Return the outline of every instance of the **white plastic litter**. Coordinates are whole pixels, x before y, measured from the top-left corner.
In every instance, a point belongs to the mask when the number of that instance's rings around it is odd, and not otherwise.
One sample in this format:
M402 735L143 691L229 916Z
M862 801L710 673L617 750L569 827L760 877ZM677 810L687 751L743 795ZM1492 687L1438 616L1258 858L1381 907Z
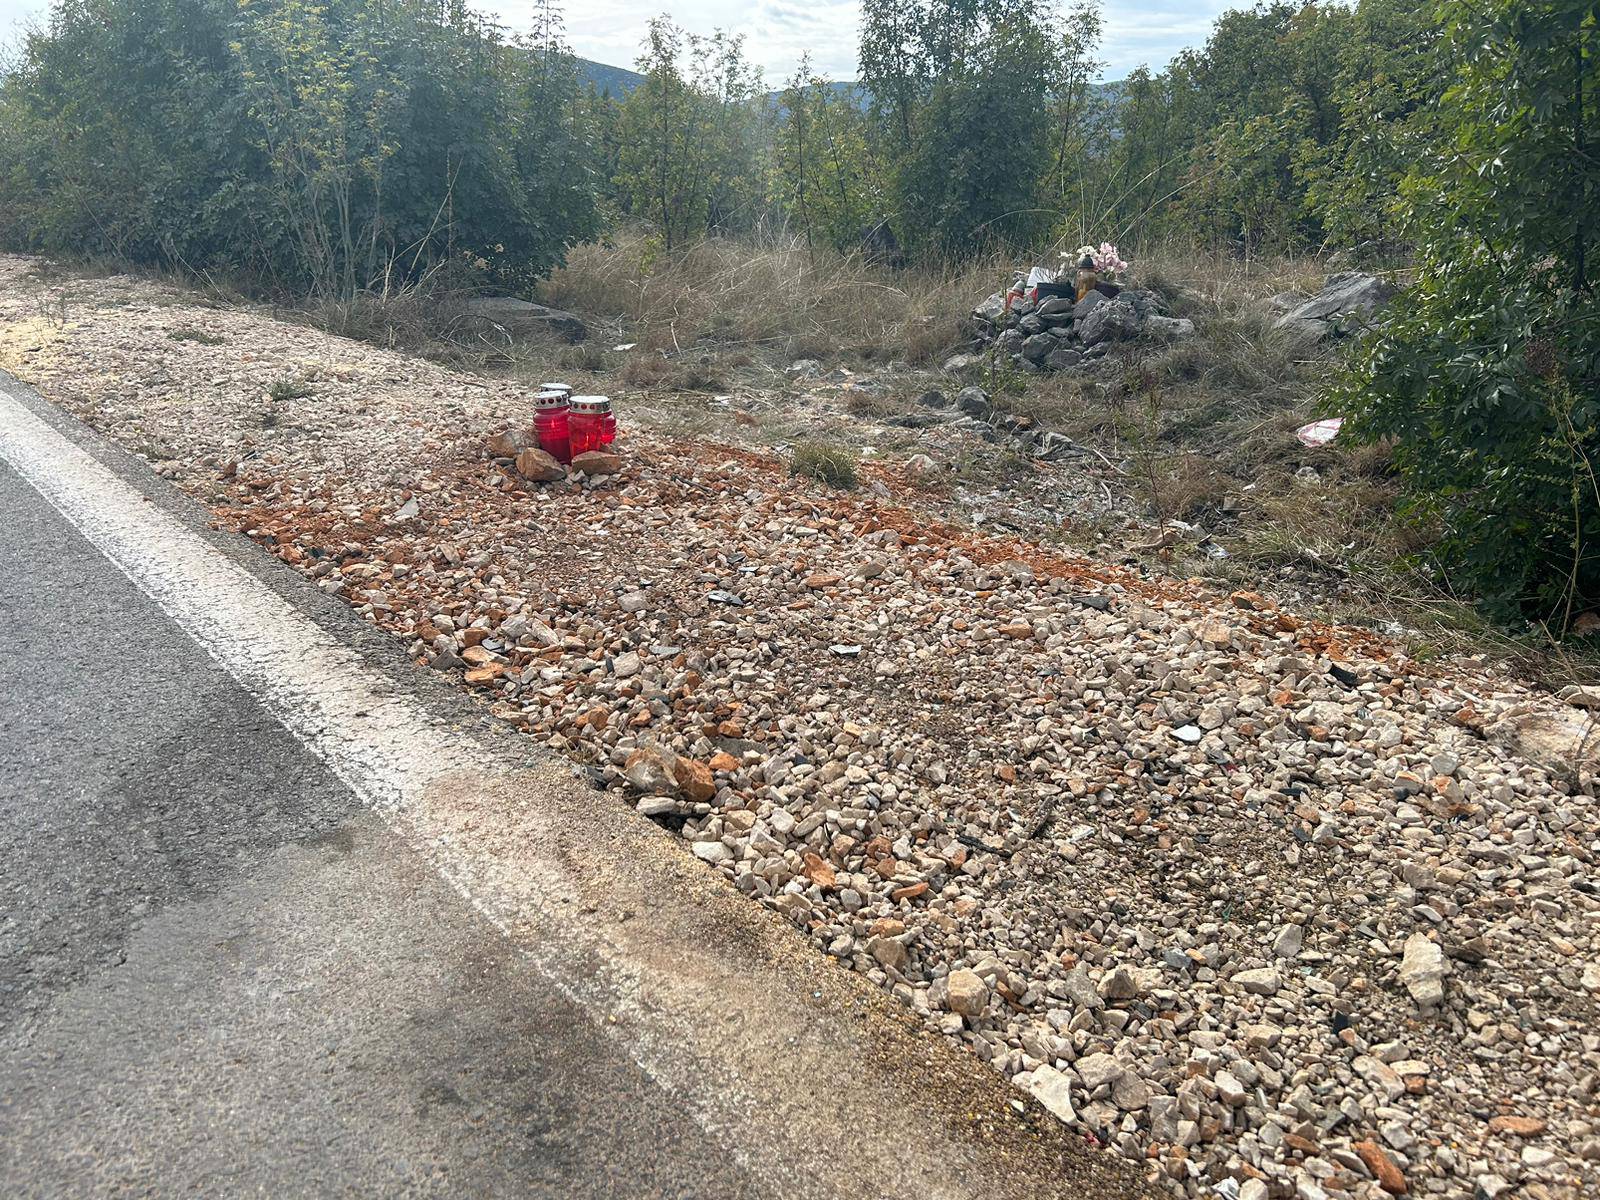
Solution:
M1303 444L1309 447L1316 447L1326 445L1336 437L1342 426L1344 418L1337 417L1319 420L1300 427L1296 432L1297 439Z

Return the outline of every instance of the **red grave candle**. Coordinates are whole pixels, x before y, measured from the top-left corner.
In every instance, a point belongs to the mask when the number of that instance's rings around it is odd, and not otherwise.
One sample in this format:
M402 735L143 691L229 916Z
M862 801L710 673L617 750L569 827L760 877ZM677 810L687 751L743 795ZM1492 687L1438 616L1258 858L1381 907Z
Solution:
M541 392L536 400L535 431L540 448L562 463L570 462L573 452L570 434L570 411L568 397L564 392L550 390Z
M609 399L598 396L577 396L572 399L569 425L571 441L571 451L574 456L589 451L600 449L606 442L605 436L610 410ZM614 418L610 418L610 427L614 438Z

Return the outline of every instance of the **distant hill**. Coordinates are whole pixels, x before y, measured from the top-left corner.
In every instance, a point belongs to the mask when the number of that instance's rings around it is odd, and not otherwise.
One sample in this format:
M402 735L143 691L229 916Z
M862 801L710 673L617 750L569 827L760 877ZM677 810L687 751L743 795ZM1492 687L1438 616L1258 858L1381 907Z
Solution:
M617 98L625 97L644 81L644 76L630 69L605 64L582 58L575 59L581 82L592 85L599 93L607 93ZM870 94L851 81L834 81L828 85L831 91L841 95L854 94L864 109L870 101ZM1095 84L1096 92L1102 100L1112 104L1120 99L1124 84L1122 80ZM777 105L783 89L779 88L768 92L769 103Z
M580 82L592 85L598 92L620 98L625 96L643 82L644 77L633 70L600 63L582 58L575 58Z
M596 91L621 99L626 96L644 81L644 76L635 71L581 58L575 58L580 83L592 85ZM836 81L829 84L830 90L840 94L852 92L857 86L852 82ZM768 102L776 104L783 89L773 89L768 94Z

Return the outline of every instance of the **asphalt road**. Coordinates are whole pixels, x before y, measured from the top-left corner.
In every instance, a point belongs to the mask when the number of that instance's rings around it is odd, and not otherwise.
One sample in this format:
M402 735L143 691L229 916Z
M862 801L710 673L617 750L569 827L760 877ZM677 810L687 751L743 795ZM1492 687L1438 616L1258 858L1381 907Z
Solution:
M10 1197L141 1195L745 1196L756 1191L719 1146L551 984L174 623L0 460L0 830L0 1193Z

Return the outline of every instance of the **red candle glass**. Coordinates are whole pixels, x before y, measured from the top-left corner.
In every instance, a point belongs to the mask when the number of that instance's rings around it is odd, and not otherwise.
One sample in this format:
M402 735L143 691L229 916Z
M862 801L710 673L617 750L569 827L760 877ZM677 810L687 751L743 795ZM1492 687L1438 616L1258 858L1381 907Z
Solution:
M570 429L570 411L568 397L563 391L542 391L536 399L535 430L540 448L562 463L570 463L573 453Z
M569 428L573 455L600 449L606 442L605 433L610 412L609 399L597 396L576 396L571 401ZM610 418L610 426L614 438L614 418Z

